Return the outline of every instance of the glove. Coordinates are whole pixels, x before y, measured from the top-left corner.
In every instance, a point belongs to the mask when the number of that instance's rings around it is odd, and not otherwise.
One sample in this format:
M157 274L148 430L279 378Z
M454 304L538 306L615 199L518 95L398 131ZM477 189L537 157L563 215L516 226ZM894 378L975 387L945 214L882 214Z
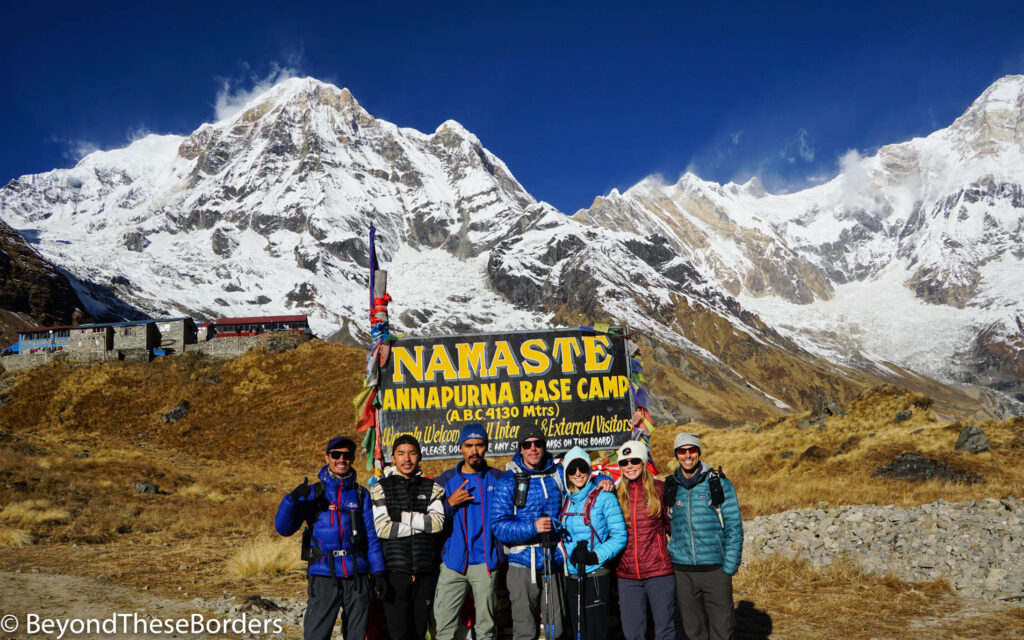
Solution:
M306 477L301 484L291 491L289 495L296 501L304 499L308 496L309 490L308 477Z
M374 590L380 600L387 600L390 596L391 591L390 586L386 578L385 573L379 572L372 575L372 578L374 586Z
M583 565L587 566L600 564L600 560L596 553L587 549L585 541L579 541L570 556L570 561L573 566L578 566Z
M402 511L398 509L392 508L388 508L388 515L391 520L396 523L401 522L402 518Z

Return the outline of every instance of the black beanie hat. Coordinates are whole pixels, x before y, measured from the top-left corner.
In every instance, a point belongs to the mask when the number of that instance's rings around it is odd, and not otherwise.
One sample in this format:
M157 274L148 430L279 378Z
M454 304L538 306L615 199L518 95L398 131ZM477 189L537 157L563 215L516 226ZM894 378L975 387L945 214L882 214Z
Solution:
M541 440L541 442L546 444L546 436L541 428L536 425L526 425L520 429L517 442L520 448L525 441L532 438L537 438Z
M417 439L412 434L402 434L395 438L391 448L392 456L399 445L408 444L414 446L419 454L421 451L421 446Z
M338 436L329 441L326 448L325 453L335 449L342 449L346 448L355 453L357 449L354 441L347 437L343 436Z

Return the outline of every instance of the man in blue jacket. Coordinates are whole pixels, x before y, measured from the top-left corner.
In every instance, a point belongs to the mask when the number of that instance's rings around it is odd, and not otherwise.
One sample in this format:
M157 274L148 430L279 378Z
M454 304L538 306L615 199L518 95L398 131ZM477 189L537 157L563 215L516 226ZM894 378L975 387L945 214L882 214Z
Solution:
M556 519L560 511L565 494L562 466L555 463L552 455L546 449L546 437L542 429L534 424L520 428L518 436L519 449L506 467L506 472L496 485L491 514L493 534L508 547L509 566L506 578L512 609L514 640L534 640L538 637L541 602L550 602L552 620L544 620L544 625L551 625L553 637L558 638L563 634L562 579L561 559L553 548L560 540ZM545 556L552 558L552 585L543 585ZM599 488L610 492L614 487L609 479L603 476L596 479ZM550 598L544 592L545 586L550 587Z
M357 445L350 439L342 436L333 439L327 444L324 467L318 473L319 481L310 486L307 479L283 498L275 519L275 529L282 536L292 536L305 522L307 526L303 536L303 557L308 563L308 602L303 624L304 640L329 640L340 608L342 612L342 634L344 638L363 639L367 630L371 592L370 573L377 589L383 587L385 566L378 538L374 528L369 492L357 484L356 472L351 468Z
M502 544L495 539L491 530L491 510L495 487L502 474L487 464L486 457L488 442L487 432L482 424L466 424L460 431L459 445L463 460L435 479L445 490L446 539L442 551L442 562L434 602L435 636L436 640L453 640L458 624L458 617L468 588L472 589L475 610L474 629L477 640L490 640L494 638L495 579L504 555Z
M732 638L735 625L732 592L732 577L739 568L742 554L743 532L740 511L732 482L700 460L701 452L700 436L690 433L680 433L675 437L674 448L679 467L667 480L664 499L671 517L671 537L668 547L674 569L677 601L685 633L692 640L726 640Z

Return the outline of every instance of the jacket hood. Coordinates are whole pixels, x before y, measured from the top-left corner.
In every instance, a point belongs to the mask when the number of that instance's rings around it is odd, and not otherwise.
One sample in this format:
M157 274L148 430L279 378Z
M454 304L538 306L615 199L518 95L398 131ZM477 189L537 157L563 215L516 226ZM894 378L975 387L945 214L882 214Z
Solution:
M567 489L571 484L567 475L567 470L571 462L578 459L582 459L590 466L592 466L591 460L588 453L579 446L575 446L567 452L562 461L562 469L564 485Z

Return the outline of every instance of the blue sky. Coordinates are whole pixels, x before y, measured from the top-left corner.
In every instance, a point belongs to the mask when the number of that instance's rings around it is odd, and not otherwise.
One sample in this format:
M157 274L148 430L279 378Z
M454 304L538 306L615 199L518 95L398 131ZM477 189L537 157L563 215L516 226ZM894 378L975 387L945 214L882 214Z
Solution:
M288 75L308 75L349 88L370 114L428 132L448 118L458 120L504 161L533 195L571 214L613 188L623 189L654 173L672 182L687 169L719 183L759 175L771 191L794 190L836 174L839 157L851 148L864 152L947 126L996 78L1024 71L1024 2L852 2L774 3L478 2L357 3L237 2L9 3L0 32L4 95L0 103L0 180L72 165L87 150L117 148L146 132L186 134L214 118L218 104L230 103L267 80Z

